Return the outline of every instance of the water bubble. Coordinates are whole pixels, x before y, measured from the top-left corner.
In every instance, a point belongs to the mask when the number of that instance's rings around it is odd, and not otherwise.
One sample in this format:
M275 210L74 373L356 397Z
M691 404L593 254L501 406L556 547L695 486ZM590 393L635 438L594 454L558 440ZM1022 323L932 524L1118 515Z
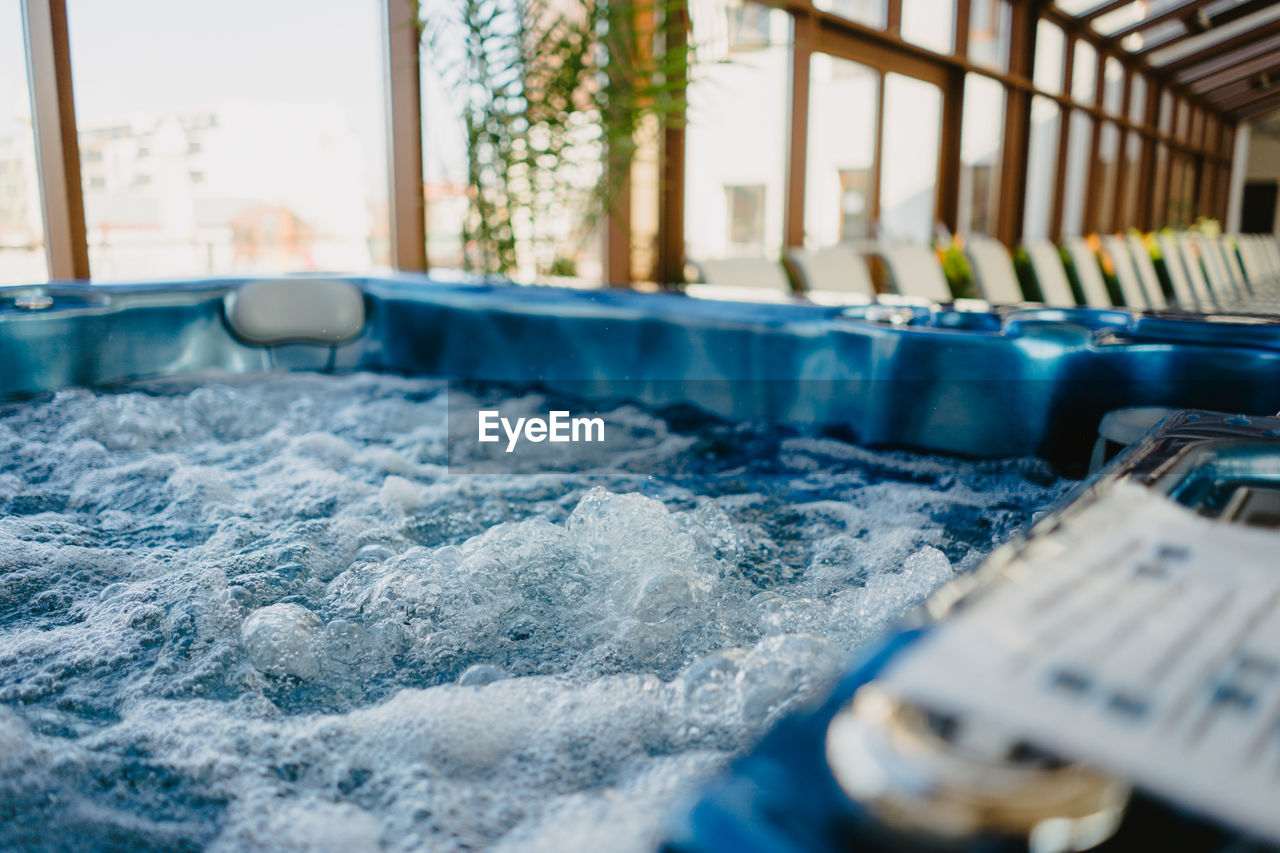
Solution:
M328 656L343 663L356 664L369 653L372 641L367 631L360 624L341 618L330 621L325 627L325 637Z
M128 588L128 584L121 582L117 582L104 587L99 594L99 600L104 602L110 599L118 596L124 593Z
M258 609L245 620L241 632L240 640L255 667L262 672L274 676L292 676L303 679L313 679L320 676L323 623L313 612L297 604L283 603Z
M635 607L635 614L638 619L649 624L659 623L685 611L694 604L694 594L688 580L682 576L671 572L666 572L650 578L645 582Z
M486 664L476 664L467 668L458 679L458 685L463 686L481 686L495 682L507 677L506 672L499 667Z
M373 543L365 545L358 549L353 562L384 562L394 557L396 553L393 549L386 545L378 543Z

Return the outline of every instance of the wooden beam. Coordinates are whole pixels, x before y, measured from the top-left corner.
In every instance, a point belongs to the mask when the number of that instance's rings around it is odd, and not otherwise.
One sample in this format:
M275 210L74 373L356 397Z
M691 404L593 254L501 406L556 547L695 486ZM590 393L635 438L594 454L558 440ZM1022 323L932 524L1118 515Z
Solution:
M1220 12L1209 18L1208 26L1203 29L1188 27L1181 33L1155 43L1143 46L1140 50L1133 52L1134 57L1143 57L1191 38L1211 32L1216 27L1222 26L1273 6L1276 0L1247 0L1247 2Z
M655 273L658 285L671 289L683 280L684 252L685 129L683 121L669 121L662 130L659 148L659 216ZM689 37L689 21L685 4L668 4L667 18L664 23L666 44L686 44Z
M402 0L383 0L382 6L387 139L388 143L389 217L392 265L399 270L422 271L427 269L426 230L423 159L423 121L420 85L420 25L416 16L417 4Z
M1260 99L1248 105L1236 109L1232 114L1238 121L1253 121L1280 109L1280 92L1273 92L1268 97Z
M1130 4L1133 0L1107 0L1095 6L1076 16L1070 16L1083 23L1088 23L1101 16Z
M950 69L957 66L965 70L976 70L966 62L962 62L952 57L946 57L904 41L900 37L872 31L853 22L847 22L822 13L814 13L816 25L813 35L813 49L873 67L882 72L894 71L925 80L939 86L944 86ZM1030 86L1029 78L1024 84Z
M1156 147L1151 135L1144 133L1141 137L1141 146L1139 166L1139 180L1137 206L1135 213L1137 220L1136 224L1144 230L1151 230L1153 226L1153 195L1155 183L1155 169ZM1146 89L1146 100L1143 118L1144 124L1151 129L1157 126L1159 103L1159 87L1150 82Z
M1235 111L1234 117L1242 122L1253 122L1269 115L1280 109L1280 91L1275 95L1246 106Z
M1110 33L1103 34L1108 38L1118 41L1134 33L1142 31L1176 18L1183 18L1189 14L1194 12L1212 0L1190 0L1159 14L1139 20Z
M1128 131L1118 129L1116 135L1116 176L1110 222L1113 231L1118 231L1127 226L1124 215L1125 211L1125 199L1129 168L1127 155ZM1122 100L1120 114L1129 118L1129 105L1132 89L1132 71L1126 67L1122 80Z
M1100 220L1103 182L1100 152L1102 134L1105 118L1101 108L1103 103L1106 84L1105 77L1105 55L1098 51L1095 84L1095 95L1094 100L1099 109L1092 124L1090 142L1087 158L1088 166L1082 230L1085 234L1098 231Z
M1007 91L999 199L998 238L1011 248L1021 242L1024 223L1031 111L1031 90L1011 87ZM1029 80L1032 75L1036 39L1037 15L1031 3L1016 3L1012 8L1009 62L1011 75Z
M631 265L631 248L632 238L631 219L632 187L630 176L626 175L620 179L604 222L603 286L629 287L633 279Z
M72 79L66 5L65 0L24 0L22 7L25 32L37 166L41 193L46 255L50 278L55 280L86 279L90 278Z
M652 278L652 269L642 272L638 277L633 268L633 246L634 240L632 172L639 149L637 145L622 175L604 177L611 183L616 180L613 197L604 218L603 264L603 285L629 288L637 279L646 280ZM626 30L627 44L620 49L627 51L642 63L652 60L655 30L659 23L656 8L630 9L630 28ZM606 150L604 159L606 169L618 167Z
M1224 57L1218 58L1193 67L1185 73L1177 75L1178 81L1194 91L1196 84L1210 77L1232 69L1239 64L1267 54L1273 54L1280 50L1280 35L1269 38L1263 38L1246 45ZM1277 21L1277 33L1280 33L1280 21Z
M1199 91L1212 103L1217 103L1234 93L1234 87L1243 86L1252 87L1253 80L1261 75L1273 73L1280 64L1280 54L1270 54L1247 62L1243 62L1229 70L1202 81Z
M1049 238L1060 241L1062 230L1069 146L1069 136L1074 110L1060 106L1059 136L1057 149L1058 153L1053 190L1053 198L1058 201L1051 207ZM1074 71L1076 38L1066 38L1064 56L1064 90L1071 93Z
M871 216L869 221L873 224L873 228L878 226L881 214L881 184L884 154L883 149L885 102L885 76L882 72L877 78L873 156L871 180Z
M1226 62L1230 62L1236 51L1243 47L1280 33L1280 20L1270 22L1248 32L1242 33L1209 46L1204 49L1156 67L1161 72L1169 76L1177 75L1179 83L1195 78L1196 72L1192 71L1187 76L1180 73L1222 57Z
M1176 93L1200 102L1199 96L1191 93L1170 75L1163 66L1153 66L1148 60L1138 58L1136 54L1130 53L1111 40L1100 35L1078 17L1067 14L1055 5L1044 5L1040 10L1041 15L1062 27L1071 37L1083 39L1091 43L1100 56L1108 56L1115 57L1127 67L1137 68L1146 72L1152 80Z
M963 109L965 93L965 74L957 69L950 73L947 85L943 88L942 121L940 143L940 157L935 204L936 215L953 235L958 229L960 173L961 169Z
M1215 93L1215 106L1224 111L1230 111L1254 100L1265 93L1280 91L1280 63L1269 69L1272 81L1265 86L1256 86L1253 79L1241 81L1237 84Z
M786 159L787 167L784 194L786 201L784 215L783 242L784 248L804 246L804 217L807 159L807 141L811 62L814 26L812 16L795 14L792 59L790 74L790 122L786 142Z
M959 56L967 58L971 17L971 0L955 0L955 26L954 53ZM999 12L998 2L992 12L998 16Z

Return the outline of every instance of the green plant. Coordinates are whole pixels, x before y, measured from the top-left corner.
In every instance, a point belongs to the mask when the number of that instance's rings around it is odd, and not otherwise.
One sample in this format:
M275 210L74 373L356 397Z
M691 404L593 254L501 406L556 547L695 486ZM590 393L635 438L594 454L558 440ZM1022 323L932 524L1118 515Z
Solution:
M1045 298L1030 257L1025 248L1018 246L1012 254L1015 275L1025 300L1029 302L1046 302Z
M685 4L671 0L423 0L418 9L427 60L449 89L466 135L469 191L468 213L463 226L466 266L473 271L508 274L521 270L539 276L575 267L602 213L612 205L636 154L638 130L652 117L661 125L682 120L690 53L686 43L663 45L661 36L671 15L684 14Z
M967 257L956 239L953 238L936 246L934 250L940 250L942 267L950 289L954 298L977 298L979 294L973 272Z

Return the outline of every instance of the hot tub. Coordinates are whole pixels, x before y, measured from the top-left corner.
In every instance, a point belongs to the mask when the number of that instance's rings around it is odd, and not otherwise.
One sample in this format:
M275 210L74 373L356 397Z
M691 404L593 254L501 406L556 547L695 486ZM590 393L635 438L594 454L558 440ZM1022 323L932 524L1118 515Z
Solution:
M392 277L245 282L237 279L128 286L52 286L0 289L0 399L72 386L99 386L215 368L235 372L283 369L351 370L535 384L582 394L635 399L650 405L689 403L725 418L841 428L862 445L903 447L986 458L1038 455L1070 468L1086 456L1102 414L1126 406L1196 407L1269 415L1280 398L1280 323L1259 318L1146 315L1119 311L1035 309L989 313L919 308L829 308L805 305L763 305L691 299L680 295L510 286L402 275ZM266 313L265 332L231 328L237 295L247 284L259 290L244 316ZM327 295L308 317L293 318L287 305L309 303L317 286ZM307 328L332 322L335 334Z
M1212 406L1250 414L1276 410L1280 330L1267 324L1081 311L956 312L952 310L759 306L620 292L590 293L400 276L364 279L225 280L130 286L53 286L0 290L0 814L0 845L11 848L318 849L644 849L657 844L673 803L757 741L777 720L824 690L853 654L938 586L962 574L1064 493L1085 463L1102 413L1128 405ZM562 409L601 417L612 444L532 445L508 456L502 443L480 446L474 418L483 410L530 417Z

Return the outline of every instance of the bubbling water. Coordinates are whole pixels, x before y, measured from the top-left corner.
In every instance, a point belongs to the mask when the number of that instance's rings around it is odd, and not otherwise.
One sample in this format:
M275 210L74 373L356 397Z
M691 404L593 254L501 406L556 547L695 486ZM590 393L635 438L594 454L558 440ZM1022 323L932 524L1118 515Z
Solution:
M200 376L198 383L154 383L112 393L70 389L33 402L0 406L0 803L2 848L333 849L644 849L653 845L672 802L759 737L779 717L822 690L854 650L1062 493L1064 485L1039 461L971 462L861 449L834 439L710 421L681 426L631 405L604 415L623 439L576 471L503 477L451 474L445 464L447 410L442 382L361 375ZM547 410L543 395L475 389L475 397L530 411Z

